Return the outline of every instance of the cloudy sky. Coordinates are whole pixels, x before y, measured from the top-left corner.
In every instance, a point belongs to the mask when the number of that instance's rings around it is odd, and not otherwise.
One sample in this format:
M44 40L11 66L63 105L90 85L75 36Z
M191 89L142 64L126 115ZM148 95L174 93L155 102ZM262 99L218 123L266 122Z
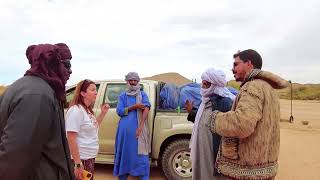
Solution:
M9 84L23 75L29 67L25 54L26 47L31 44L64 42L69 45L73 55L72 64L73 73L68 84L73 84L85 78L96 79L123 79L125 74L130 71L136 71L143 77L169 72L177 72L190 79L200 79L201 72L210 67L225 70L228 80L233 79L231 71L233 60L232 56L236 51L251 48L256 50L263 56L263 69L270 71L298 83L320 83L320 75L319 71L320 63L320 0L307 0L303 1L293 0L261 0L257 1L249 0L160 0L156 1L150 0L9 0L0 0L0 84Z

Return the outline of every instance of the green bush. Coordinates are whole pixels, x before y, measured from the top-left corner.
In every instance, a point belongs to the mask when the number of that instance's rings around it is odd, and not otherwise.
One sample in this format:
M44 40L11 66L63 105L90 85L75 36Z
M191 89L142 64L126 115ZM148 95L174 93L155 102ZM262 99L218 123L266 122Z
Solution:
M292 99L297 100L320 100L320 85L318 84L307 84L303 85L299 84L293 84L292 87ZM289 87L283 90L278 90L281 99L291 99L291 89L290 85Z
M227 81L227 86L233 87L234 88L238 90L240 89L240 84L242 84L236 81L232 80L228 82Z

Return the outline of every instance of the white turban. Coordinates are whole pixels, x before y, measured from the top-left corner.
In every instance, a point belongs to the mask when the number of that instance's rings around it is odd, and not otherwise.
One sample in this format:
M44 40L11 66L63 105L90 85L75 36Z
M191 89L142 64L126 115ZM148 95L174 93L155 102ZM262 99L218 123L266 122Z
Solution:
M195 155L195 150L194 150L198 144L197 139L198 129L199 123L201 119L201 117L205 107L205 104L210 100L210 96L214 94L221 95L219 96L231 98L233 101L236 97L225 87L226 83L226 77L223 71L220 70L216 70L212 68L207 70L202 74L201 79L207 81L211 83L211 86L207 89L201 88L201 91L202 101L199 107L196 115L192 133L191 140L189 146L191 149L191 159L194 159Z
M202 74L201 79L207 81L211 83L211 86L207 89L201 89L201 95L204 97L208 97L214 94L215 94L219 95L223 97L227 97L233 100L235 99L235 95L232 94L225 86L227 82L226 80L226 76L224 72L220 70L216 70L213 68L209 68L211 69L208 69Z

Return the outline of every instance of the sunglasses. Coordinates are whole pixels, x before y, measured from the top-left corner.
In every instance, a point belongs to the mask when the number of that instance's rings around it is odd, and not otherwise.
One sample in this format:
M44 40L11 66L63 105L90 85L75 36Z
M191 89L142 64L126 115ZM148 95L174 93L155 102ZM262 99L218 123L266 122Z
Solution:
M61 60L61 62L65 67L66 69L70 70L71 68L71 66L70 59L65 59L67 60Z

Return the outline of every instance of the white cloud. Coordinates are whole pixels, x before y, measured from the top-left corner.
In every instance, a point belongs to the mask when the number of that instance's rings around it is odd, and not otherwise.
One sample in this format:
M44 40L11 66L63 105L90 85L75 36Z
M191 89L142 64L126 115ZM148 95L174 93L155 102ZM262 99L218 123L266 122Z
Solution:
M302 2L295 0L278 1L274 0L257 2L246 0L242 1L232 0L227 1L209 0L164 0L160 1L140 0L136 1L124 0L115 1L93 0L2 0L0 4L0 47L2 51L0 59L1 65L0 73L1 77L0 82L6 84L11 83L25 72L28 66L24 53L29 44L66 42L71 48L73 55L73 72L69 84L74 83L84 78L98 79L123 78L124 74L132 70L139 72L141 76L149 76L160 73L169 72L177 72L189 78L200 78L201 73L208 67L224 69L229 80L233 78L230 70L232 63L232 54L238 50L252 48L261 53L264 59L264 67L296 82L304 83L309 82L319 83L319 74L314 67L319 67L317 48L317 43L320 39L318 34L320 26L318 22L320 2L313 0ZM308 63L301 65L301 60Z

